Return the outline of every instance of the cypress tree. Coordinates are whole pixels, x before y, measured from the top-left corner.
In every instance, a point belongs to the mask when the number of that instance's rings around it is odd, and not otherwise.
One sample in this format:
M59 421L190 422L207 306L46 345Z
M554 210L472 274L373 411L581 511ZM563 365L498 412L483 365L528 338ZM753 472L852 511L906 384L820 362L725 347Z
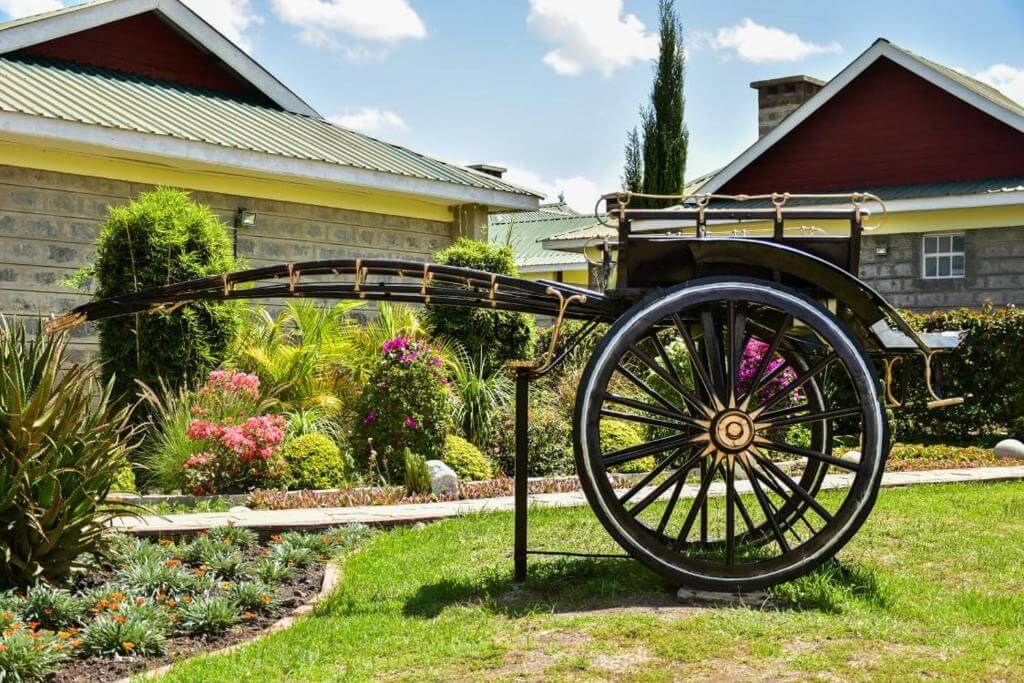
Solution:
M649 106L641 110L643 138L643 192L654 194L679 194L684 186L688 133L684 121L684 85L685 67L682 40L682 27L672 0L659 0L660 33L660 49Z
M639 192L643 189L643 152L640 136L635 126L627 136L625 148L625 164L622 179L622 189L626 191Z

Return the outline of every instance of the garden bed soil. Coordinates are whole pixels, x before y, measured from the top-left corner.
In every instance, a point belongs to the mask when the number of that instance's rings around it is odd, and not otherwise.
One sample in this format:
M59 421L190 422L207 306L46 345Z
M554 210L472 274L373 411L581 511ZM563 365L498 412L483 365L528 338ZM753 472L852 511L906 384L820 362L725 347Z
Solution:
M302 606L312 601L320 593L325 571L325 564L317 563L302 571L298 572L291 581L277 585L278 603L272 608L250 620L241 622L229 631L205 638L187 635L168 637L165 654L155 657L91 657L71 660L68 664L47 681L51 683L68 683L84 681L104 682L115 681L143 671L150 670L199 654L218 650L253 638ZM98 586L113 578L114 571L90 574L89 580L84 580L74 588L86 588Z

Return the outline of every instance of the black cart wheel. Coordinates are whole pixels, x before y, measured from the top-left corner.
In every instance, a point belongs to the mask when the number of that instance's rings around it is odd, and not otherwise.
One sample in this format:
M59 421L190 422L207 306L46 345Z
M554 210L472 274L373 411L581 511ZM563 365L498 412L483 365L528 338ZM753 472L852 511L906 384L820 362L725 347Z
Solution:
M620 318L597 346L578 388L574 428L576 464L587 499L605 528L632 556L675 582L708 590L732 592L762 588L803 575L836 553L864 523L876 497L888 449L888 432L874 369L860 345L829 310L793 290L774 283L751 280L700 280L649 296ZM636 437L631 444L613 443L609 436L627 431ZM848 451L859 451L859 459L843 455ZM623 477L622 470L644 472Z

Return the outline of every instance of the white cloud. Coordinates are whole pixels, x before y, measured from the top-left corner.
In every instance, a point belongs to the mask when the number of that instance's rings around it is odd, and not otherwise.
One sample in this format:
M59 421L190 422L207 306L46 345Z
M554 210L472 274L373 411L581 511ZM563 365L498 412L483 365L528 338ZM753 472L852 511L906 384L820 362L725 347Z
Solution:
M407 131L409 128L403 119L394 112L377 108L363 106L365 107L348 107L340 114L330 117L329 121L346 128L356 130L371 135Z
M406 38L422 38L426 36L426 27L419 16L406 0L271 0L273 10L282 21L298 28L300 40L314 46L331 48L355 59L379 57L387 53L378 46L391 45ZM351 40L374 42L378 47L370 47Z
M799 36L775 27L763 26L746 17L738 25L719 28L717 33L708 37L709 44L715 51L728 51L745 61L755 63L778 62L793 62L815 54L842 52L841 45L836 41L826 44L817 44L805 41Z
M545 179L536 173L524 168L512 166L497 162L496 165L508 167L508 171L504 174L503 179L509 182L545 195L545 201L552 202L557 201L559 194L564 193L566 201L571 207L582 213L592 213L600 193L597 183L590 179L580 176L550 180Z
M252 44L247 32L254 27L264 24L263 17L259 15L251 5L250 0L185 0L186 4L225 36L246 51L251 51Z
M0 0L0 11L12 18L19 18L63 8L63 4L58 0Z
M1009 97L1019 103L1024 104L1024 70L1000 63L993 65L973 76L977 79L996 88Z
M620 68L627 67L636 61L653 58L658 54L659 40L655 33L646 32L644 24L633 14L623 15L623 0L530 0L530 12L527 22L545 41L559 45L544 56L543 61L558 74L575 76L592 69L607 77Z

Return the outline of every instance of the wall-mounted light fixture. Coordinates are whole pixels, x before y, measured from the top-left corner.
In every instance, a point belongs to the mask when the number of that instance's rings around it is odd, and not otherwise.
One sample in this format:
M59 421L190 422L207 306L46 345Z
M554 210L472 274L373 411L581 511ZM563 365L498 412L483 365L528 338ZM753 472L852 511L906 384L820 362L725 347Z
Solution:
M237 260L238 254L238 233L243 228L252 228L256 226L257 219L257 215L255 211L250 211L240 206L236 211L234 224L233 245L233 250L234 256Z
M880 245L875 248L875 255L879 257L886 257L888 254L888 245Z
M236 229L244 227L249 228L255 227L257 220L257 215L255 211L250 211L241 207L237 209L235 223Z

